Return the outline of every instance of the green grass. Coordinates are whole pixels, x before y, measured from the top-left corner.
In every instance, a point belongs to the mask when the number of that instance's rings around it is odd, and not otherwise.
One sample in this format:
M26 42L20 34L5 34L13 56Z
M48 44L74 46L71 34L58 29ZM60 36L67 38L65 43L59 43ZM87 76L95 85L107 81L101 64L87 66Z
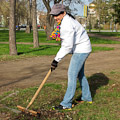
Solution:
M33 33L32 32L29 34L25 33L25 31L16 31L16 42L33 42ZM94 44L120 44L120 42L119 41L115 41L103 39L92 37L90 37L91 43ZM61 43L57 41L57 42L54 40L49 40L51 41L46 40L46 35L44 31L38 31L39 35L39 42L46 43ZM7 30L0 30L0 42L8 42L9 40L9 31ZM103 32L99 32L101 33L96 33L99 34L107 35L114 36L120 36L120 33L115 33L109 32L111 33L107 32L109 33Z
M120 32L93 32L94 34L98 34L107 36L111 36L120 37Z
M18 59L23 58L36 56L49 55L55 55L59 49L60 47L61 46L51 45L42 45L38 48L33 48L33 45L27 45L21 44L17 44L17 48L18 54L17 56L10 56L9 53L9 45L7 44L0 44L0 49L1 47L0 52L0 58L1 62L3 60L7 60Z
M9 60L23 58L36 56L49 55L55 55L60 48L60 46L52 45L40 45L40 47L38 48L33 48L33 45L17 44L17 48L18 56L10 56L9 53L9 45L7 44L0 44L0 58L1 62L3 60ZM93 47L92 49L93 51L91 52L105 51L114 50L114 48L104 47Z
M115 48L106 47L92 47L92 52L105 51L115 50L113 49Z
M21 58L37 56L44 55L55 55L59 49L60 48L59 44L58 46L50 45L40 45L40 47L38 48L33 48L33 45L27 45L21 44L17 44L17 48L18 56L9 56L9 45L7 44L0 44L0 59L1 61L4 60L18 59ZM28 34L23 31L16 31L16 41L19 42L28 42L33 43L33 33ZM103 39L100 38L90 37L91 43L94 44L120 44L120 42L119 41L115 41ZM46 35L44 31L39 31L39 42L42 43L61 43L59 42L54 41L56 40L51 40L47 41L46 39ZM9 40L9 31L7 30L0 30L0 42L8 42ZM114 50L114 48L102 47L92 47L93 51L91 52L105 51ZM113 34L115 34L114 32Z
M90 37L91 43L94 44L120 44L120 41L116 41L105 39L103 39L95 37Z
M119 111L120 113L120 106L119 102L120 96L120 82L116 81L115 76L120 77L120 74L116 71L115 70L113 75L113 71L109 71L111 72L108 72L107 77L106 75L102 73L98 73L94 74L93 75L88 77L88 79L90 86L92 94L93 100L93 104L90 105L86 103L74 105L76 106L71 110L73 111L54 111L51 109L53 105L57 105L62 101L64 94L66 90L66 82L68 81L62 80L62 84L59 83L59 81L56 83L49 83L45 84L35 101L29 109L41 111L41 115L40 118L38 118L23 114L13 114L11 111L11 117L12 118L20 120L24 119L37 120L41 118L41 119L50 120L55 120L60 118L61 117L65 120L71 119L76 120L111 120L116 119L114 120L119 120L120 116ZM6 100L1 101L1 104L3 104L11 108L17 109L16 105L20 105L26 107L33 96L35 92L38 88L37 86L25 89L18 89L16 90L20 92L19 93L10 97L5 99ZM77 87L75 96L74 97L73 101L78 98L79 98L81 94L81 90L79 86L79 83L77 83ZM10 112L6 109L5 108L1 109L1 112L8 113ZM4 97L8 96L8 94L4 93L0 98L4 98ZM111 79L108 78L111 77ZM46 114L44 113L47 112Z
M29 34L25 33L25 31L16 31L16 42L31 42L32 44L33 40L33 32L32 32ZM46 35L44 31L38 31L39 41L39 42L44 43L42 42L47 43L59 43L61 42L57 42L54 40L49 40L51 41L46 40ZM9 31L7 30L0 30L0 42L8 42L9 40Z

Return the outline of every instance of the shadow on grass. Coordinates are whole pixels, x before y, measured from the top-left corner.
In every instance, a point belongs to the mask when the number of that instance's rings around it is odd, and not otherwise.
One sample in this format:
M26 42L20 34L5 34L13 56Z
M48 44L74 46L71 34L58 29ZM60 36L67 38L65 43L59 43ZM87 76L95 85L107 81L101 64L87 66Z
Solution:
M97 90L98 89L103 86L105 86L109 83L109 79L105 74L101 73L96 73L94 74L88 78L89 83L91 91L92 97L93 99L95 95Z
M105 86L109 83L109 79L105 74L101 73L96 73L94 74L88 78L88 80L90 87L92 97L94 100L94 96L96 95L97 88L98 89L103 86ZM77 101L81 100L81 97L82 95L78 96L76 100L79 100Z
M35 52L42 50L49 49L49 48L53 48L53 46L49 45L45 46L43 46L39 48L35 48L35 49L23 52L18 52L18 56L19 55L30 53ZM54 47L56 47L55 45Z

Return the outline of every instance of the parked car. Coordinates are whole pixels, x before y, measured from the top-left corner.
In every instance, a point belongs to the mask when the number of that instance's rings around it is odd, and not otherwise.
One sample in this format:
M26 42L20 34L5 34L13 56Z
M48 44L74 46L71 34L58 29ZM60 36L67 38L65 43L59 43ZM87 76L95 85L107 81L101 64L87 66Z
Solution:
M21 28L26 28L26 26L28 25L24 24L19 27Z
M40 25L37 25L37 28L40 29Z

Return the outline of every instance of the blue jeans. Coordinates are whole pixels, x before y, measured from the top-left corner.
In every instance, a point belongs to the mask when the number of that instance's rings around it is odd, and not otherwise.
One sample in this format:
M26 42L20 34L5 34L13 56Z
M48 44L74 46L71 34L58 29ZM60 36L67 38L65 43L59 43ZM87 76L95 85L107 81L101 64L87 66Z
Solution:
M89 85L87 79L84 74L84 65L86 60L90 53L74 53L71 58L71 59L68 71L68 86L66 92L66 93L63 100L60 104L60 105L70 108L72 107L72 100L75 94L77 81L77 77L78 77L80 84L82 92L82 97L80 98L84 101L92 101L91 93L90 90Z

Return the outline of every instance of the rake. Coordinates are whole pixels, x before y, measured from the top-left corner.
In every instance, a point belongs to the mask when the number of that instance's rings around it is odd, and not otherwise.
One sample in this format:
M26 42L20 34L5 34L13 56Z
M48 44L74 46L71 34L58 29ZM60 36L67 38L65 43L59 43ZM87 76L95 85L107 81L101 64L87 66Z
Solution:
M21 111L28 114L35 116L39 115L41 113L39 113L35 111L27 109L32 105L32 104L38 95L43 86L50 75L52 71L51 69L50 69L42 82L34 95L29 103L26 108L19 105L17 105L17 108Z

